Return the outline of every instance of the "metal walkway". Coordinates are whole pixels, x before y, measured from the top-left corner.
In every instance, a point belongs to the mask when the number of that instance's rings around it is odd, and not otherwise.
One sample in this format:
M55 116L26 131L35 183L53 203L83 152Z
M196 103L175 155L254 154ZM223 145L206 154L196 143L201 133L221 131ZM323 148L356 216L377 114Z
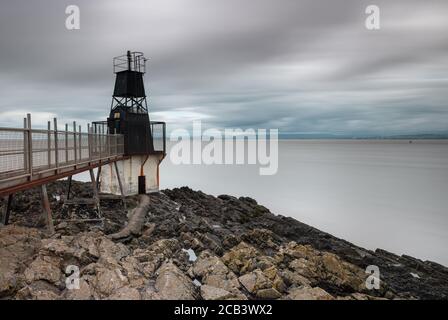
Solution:
M115 163L116 174L122 190L121 182L116 162L128 158L124 153L124 136L116 134L107 134L107 122L93 122L84 134L81 130L81 126L77 126L75 121L70 131L67 124L64 131L58 130L57 120L53 119L53 124L49 121L47 130L31 129L31 117L29 113L24 120L24 128L0 128L0 197L5 197L5 206L0 225L7 225L14 193L35 187L40 186L41 190L42 205L49 232L53 234L54 230L50 205L46 188L47 183L63 178L68 177L69 184L66 203L69 203L71 181L73 175L86 171L90 171L94 196L91 202L96 203L99 213L99 202L98 185L99 173L102 166L111 163ZM166 126L164 122L150 122L154 148L153 153L166 155ZM96 179L94 178L93 168L100 168ZM123 203L125 207L124 194L121 190Z
M54 119L53 130L49 121L47 130L31 129L31 118L29 114L24 121L24 128L0 128L0 196L3 197L16 192L24 190L95 168L99 166L126 158L123 154L123 136L105 134L105 127L88 126L88 133L81 132L81 126L77 127L75 121L70 132L67 124L64 131L57 130L57 120Z

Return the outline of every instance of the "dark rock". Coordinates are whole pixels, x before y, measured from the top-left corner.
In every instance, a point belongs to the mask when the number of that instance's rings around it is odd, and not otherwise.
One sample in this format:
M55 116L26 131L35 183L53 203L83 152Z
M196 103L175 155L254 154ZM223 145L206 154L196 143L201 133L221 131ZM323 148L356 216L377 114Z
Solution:
M101 203L105 224L64 222L57 224L57 235L46 240L38 230L18 227L44 227L41 211L39 190L34 189L16 194L12 209L11 222L14 226L0 228L0 269L0 297L16 297L29 299L50 298L111 298L157 299L169 297L199 298L202 294L205 298L255 299L285 297L292 299L312 298L365 299L385 298L424 299L448 299L448 268L434 262L424 261L405 255L401 256L379 249L374 252L357 246L288 217L274 214L251 198L222 195L216 197L185 187L150 194L149 213L144 217L142 233L122 244L114 243L103 235L117 232L126 225L128 218L120 201L108 200ZM78 295L68 295L61 287L65 267L71 263L80 265L83 278L83 293ZM50 201L55 218L94 218L98 212L87 206L64 208L58 197L51 197ZM380 267L381 290L365 290L364 281L368 275L363 272L369 264ZM91 184L74 182L71 190L76 197L92 197ZM49 194L60 196L65 192L67 182L59 181L48 185ZM193 248L199 259L192 264L181 250ZM129 210L137 206L139 197L128 197L127 202ZM168 280L172 276L183 289L176 293ZM191 284L195 278L208 287L197 289ZM260 287L249 292L254 275ZM105 281L108 277L116 279L112 286ZM248 285L240 286L239 277Z

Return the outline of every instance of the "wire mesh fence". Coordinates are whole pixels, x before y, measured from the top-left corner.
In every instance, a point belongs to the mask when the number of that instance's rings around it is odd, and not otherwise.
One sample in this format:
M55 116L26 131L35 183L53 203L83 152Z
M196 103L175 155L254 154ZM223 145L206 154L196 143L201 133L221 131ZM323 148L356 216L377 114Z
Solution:
M122 135L110 135L99 132L95 133L90 126L88 132L67 131L67 126L65 131L55 130L41 130L25 128L21 129L15 128L0 128L0 180L10 178L21 176L27 176L31 177L36 174L43 171L62 168L123 155L124 151L124 140Z
M19 174L23 174L26 172L25 139L26 141L25 133L18 130L7 130L9 131L0 130L0 173L12 172L16 172Z

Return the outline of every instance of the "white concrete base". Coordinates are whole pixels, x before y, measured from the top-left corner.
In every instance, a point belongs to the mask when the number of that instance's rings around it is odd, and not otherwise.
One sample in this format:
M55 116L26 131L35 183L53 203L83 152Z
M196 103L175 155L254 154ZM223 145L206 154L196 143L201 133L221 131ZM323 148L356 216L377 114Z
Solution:
M117 162L118 167L125 195L126 196L138 194L138 178L140 174L141 167L147 156L133 156L129 159ZM100 187L100 191L104 193L108 193L117 195L121 195L118 179L117 178L114 164L109 164L104 166L103 166L100 177L101 181ZM146 192L148 193L158 191L158 168L160 160L160 155L150 155L147 160L144 166L144 174L146 177Z

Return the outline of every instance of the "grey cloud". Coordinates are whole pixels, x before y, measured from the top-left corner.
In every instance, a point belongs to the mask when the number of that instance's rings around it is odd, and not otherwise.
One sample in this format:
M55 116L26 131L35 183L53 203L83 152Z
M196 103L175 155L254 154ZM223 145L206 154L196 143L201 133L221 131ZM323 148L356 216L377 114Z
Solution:
M51 1L0 0L0 85L1 91L0 114L13 110L56 114L66 120L87 121L106 117L110 103L113 81L111 58L128 49L142 51L150 58L149 72L146 76L147 90L150 94L150 112L171 122L169 127L190 126L193 119L202 119L207 127L277 127L284 132L317 132L359 134L389 134L407 132L448 131L447 93L448 47L447 22L448 2L435 0L422 2L417 0L377 1L382 13L382 29L373 33L364 28L364 10L370 1L294 0L222 0L172 1L153 0ZM81 31L67 31L64 26L65 6L76 3L81 9Z

